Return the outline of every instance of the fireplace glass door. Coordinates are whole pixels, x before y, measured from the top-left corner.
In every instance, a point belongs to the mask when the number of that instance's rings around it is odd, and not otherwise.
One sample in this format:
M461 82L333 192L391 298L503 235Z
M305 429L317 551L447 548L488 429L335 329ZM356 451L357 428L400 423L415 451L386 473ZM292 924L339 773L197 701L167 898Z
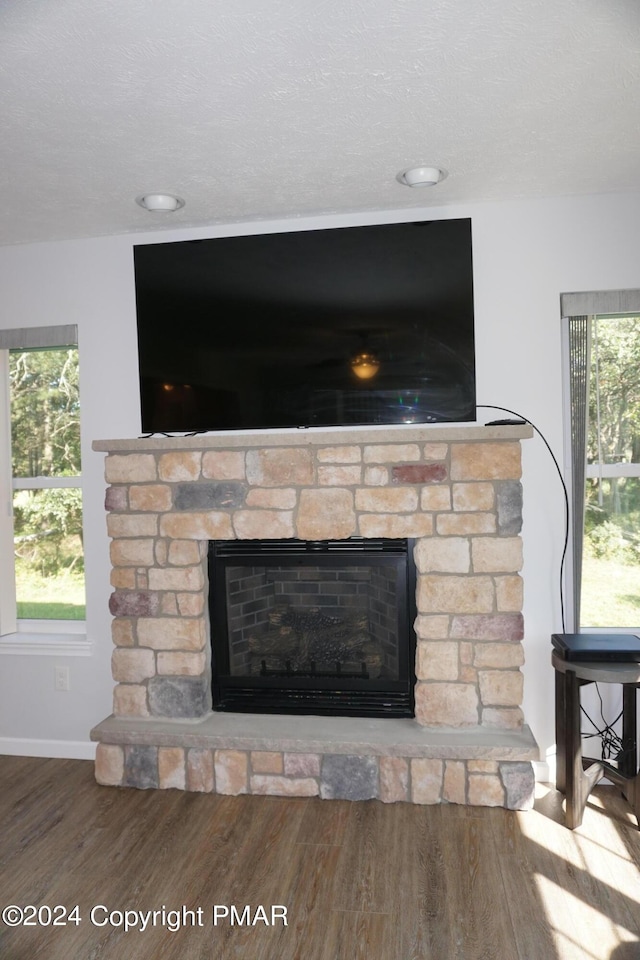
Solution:
M415 601L415 570L413 562L413 541L357 538L343 541L212 541L209 554L213 700L215 710L250 712L370 716L414 716Z

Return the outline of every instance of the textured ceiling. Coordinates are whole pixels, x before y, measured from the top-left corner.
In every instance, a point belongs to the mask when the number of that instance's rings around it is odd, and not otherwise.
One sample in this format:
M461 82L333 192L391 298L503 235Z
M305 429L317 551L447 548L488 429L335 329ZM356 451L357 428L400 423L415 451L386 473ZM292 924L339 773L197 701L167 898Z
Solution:
M0 243L90 236L327 212L396 209L496 199L640 191L640 3L636 0L233 0L0 0L0 187L2 202ZM394 180L399 170L420 163L440 165L449 175L437 187L411 190ZM150 214L133 203L138 194L158 191L175 192L186 199L186 207L175 214Z

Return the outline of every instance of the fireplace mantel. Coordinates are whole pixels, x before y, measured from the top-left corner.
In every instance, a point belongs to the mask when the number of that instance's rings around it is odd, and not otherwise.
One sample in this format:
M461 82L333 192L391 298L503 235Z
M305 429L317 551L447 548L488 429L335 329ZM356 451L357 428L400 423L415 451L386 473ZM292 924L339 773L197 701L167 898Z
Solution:
M96 441L93 449L106 453L108 532L111 537L113 640L114 715L91 733L99 743L95 770L100 783L204 790L231 793L374 797L389 801L482 803L521 807L531 803L535 743L522 715L522 543L521 441L533 435L530 425L410 426L339 430L301 430ZM255 736L231 746L221 733L222 717L211 712L206 552L211 539L345 539L352 537L414 537L418 584L416 717L406 751L390 726L384 736L359 736L352 718L328 718L344 731L341 737L313 736L315 718L305 718L306 737L274 736L261 716L242 719L244 735L253 722ZM298 728L300 718L277 718L277 724ZM346 755L340 743L362 744L356 754Z

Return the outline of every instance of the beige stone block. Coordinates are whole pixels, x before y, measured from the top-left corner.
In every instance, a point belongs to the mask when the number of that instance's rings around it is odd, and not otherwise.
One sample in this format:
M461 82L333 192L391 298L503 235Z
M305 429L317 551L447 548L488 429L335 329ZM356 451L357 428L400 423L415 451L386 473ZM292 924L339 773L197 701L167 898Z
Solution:
M474 649L474 665L480 669L492 669L505 670L520 667L524 662L524 654L521 642L489 642L487 643L476 643Z
M283 754L279 752L259 751L253 751L251 754L251 766L254 774L261 774L282 775L284 770L283 758Z
M120 684L114 688L113 697L113 711L115 716L132 717L145 717L149 715L147 704L147 693L146 686L129 684Z
M438 515L436 525L438 534L445 536L452 536L461 535L466 536L482 534L492 534L496 532L496 516L491 513L447 513Z
M206 749L192 748L187 751L186 783L188 791L209 793L214 791L215 786L214 765L212 752Z
M105 463L105 478L108 483L121 483L154 481L157 477L156 461L154 454L112 454L107 457Z
M383 444L379 445L367 445L364 449L364 461L367 463L393 463L415 462L420 460L420 449L418 444Z
M319 796L319 785L315 779L303 778L292 778L268 775L252 775L250 779L250 794L292 797L308 797Z
M297 500L297 491L292 488L257 488L249 490L246 499L246 507L282 510L291 510L296 506Z
M467 765L469 773L475 773L498 774L498 762L490 760L468 760Z
M258 486L277 487L292 485L308 485L313 483L313 462L310 450L304 448L288 447L282 447L248 451L246 457L247 478L250 484Z
M184 750L179 747L160 747L158 750L158 763L159 785L160 789L167 789L172 788L182 790L186 790L185 759Z
M468 801L470 805L481 806L505 806L505 800L504 789L498 775L475 774L468 777Z
M423 459L426 461L444 461L448 454L448 444L444 443L435 443L431 442L425 444L423 447Z
M453 509L458 512L493 511L495 503L495 493L493 483L479 481L467 483L453 483L452 488Z
M153 568L149 570L149 587L153 590L173 590L177 591L196 590L202 590L204 583L204 576L202 568L199 564L198 566L171 568Z
M389 471L386 467L378 466L366 466L364 473L364 483L369 486L386 486L389 482Z
M325 488L316 490L305 490L301 491L297 517L296 534L300 539L308 540L335 539L346 539L356 533L356 517L354 506L353 491L341 488Z
M503 441L502 442L456 443L451 444L451 477L453 481L478 480L520 479L521 474L521 455L519 441Z
M380 791L379 798L382 802L388 803L395 802L405 802L409 800L409 766L407 760L402 758L381 756L379 760Z
M135 641L133 625L131 619L118 618L113 620L111 625L112 639L115 646L122 647L130 647L134 645Z
M164 539L157 539L155 543L155 557L156 565L162 567L166 566L168 562L169 545L170 541Z
M202 467L203 476L208 479L223 480L245 480L245 453L238 451L209 451L204 453Z
M203 593L177 593L178 610L180 615L184 617L198 617L203 613L205 606L205 597Z
M347 486L360 484L362 480L362 469L360 465L319 465L317 469L318 484L321 486Z
M153 539L125 539L112 541L110 545L110 555L113 566L151 566L154 562L154 543Z
M472 558L474 571L478 573L484 573L513 572L521 569L523 563L522 542L520 537L508 538L487 538L472 539Z
M202 453L198 451L177 451L162 454L159 458L158 469L159 479L170 482L194 481L199 479L201 472Z
M451 509L451 491L449 486L445 484L439 485L425 486L421 491L420 498L421 509L424 511L447 511Z
M136 574L134 569L127 567L112 568L110 575L110 582L113 587L121 589L135 589L136 585Z
M466 772L465 763L461 761L449 761L445 761L443 792L443 800L452 803L464 805L466 802Z
M495 577L494 579L496 590L496 602L498 611L503 612L518 612L522 610L523 602L523 581L519 575Z
M230 750L216 750L214 755L215 775L218 793L229 795L238 795L247 793L248 785L248 756L244 751Z
M471 684L436 682L417 682L416 689L415 719L418 723L425 726L440 726L465 727L479 725L479 706L477 688Z
M169 563L175 566L180 566L197 565L200 561L200 554L198 542L191 540L172 540L169 544L168 559Z
M171 509L172 503L171 488L163 484L145 484L131 486L129 497L131 510L134 511L156 512L161 513Z
M166 592L161 595L161 607L160 611L163 616L178 616L178 611L176 594L172 592Z
M465 642L463 641L459 643L460 659L461 665L469 666L473 664L474 658L474 644L470 642Z
M430 641L426 642L418 642L417 651L416 675L418 680L433 680L456 681L459 677L459 657L458 644L453 641Z
M418 571L422 573L440 572L445 573L468 573L470 569L470 549L469 542L466 538L452 537L445 538L433 537L421 539L416 546L415 553L415 560Z
M443 640L448 638L449 634L449 617L445 615L436 615L430 616L424 615L420 615L416 618L414 626L417 638L421 640Z
M107 528L108 534L111 538L142 537L155 537L158 529L158 517L154 514L118 514L112 513L107 515Z
M415 513L417 514L361 514L358 520L358 527L360 535L366 537L414 537L431 536L433 531L433 517L429 514Z
M356 445L341 445L322 448L317 449L317 459L319 463L353 464L362 462L362 452L360 447Z
M411 488L367 488L355 490L355 504L357 510L367 512L394 513L403 513L416 511L418 507L418 494L416 490Z
M293 777L320 777L320 755L311 753L284 753L284 772L286 776Z
M416 804L436 804L441 802L443 783L443 761L436 759L413 758L411 762L411 801Z
M523 674L518 670L487 670L478 672L481 702L486 706L513 706L517 707L521 705L523 696Z
M204 648L206 636L204 623L201 619L182 617L178 618L140 618L138 622L138 641L141 646L159 650L174 650L199 651Z
M524 716L522 710L518 707L491 707L482 709L482 716L481 721L483 726L491 727L499 729L520 730L524 721Z
M124 773L124 752L122 746L99 743L96 748L95 763L95 779L100 785L117 786L121 785Z
M159 651L157 655L157 671L159 675L168 676L199 676L203 674L206 666L206 657L204 652L168 651Z
M494 593L493 582L489 576L423 575L418 578L417 602L419 613L489 613L493 610Z
M135 648L119 647L112 652L112 676L115 681L127 683L139 683L156 675L155 656L152 650Z
M177 539L193 539L203 541L219 539L233 539L234 535L230 515L224 512L216 511L195 513L167 514L160 518L160 535Z
M147 591L149 587L148 572L146 568L138 568L136 571L136 588L141 591Z
M476 685L478 678L478 673L475 667L468 665L461 665L460 669L459 678L460 682Z
M238 539L269 539L290 538L294 536L293 511L282 511L262 509L238 510L233 515L233 526Z

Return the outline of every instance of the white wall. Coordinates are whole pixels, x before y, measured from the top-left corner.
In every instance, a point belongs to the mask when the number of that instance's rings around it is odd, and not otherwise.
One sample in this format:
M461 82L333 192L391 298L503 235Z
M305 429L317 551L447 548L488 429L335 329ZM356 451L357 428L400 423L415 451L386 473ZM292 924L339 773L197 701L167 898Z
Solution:
M477 352L478 402L502 405L526 415L544 432L561 462L563 441L559 294L566 291L640 288L640 196L614 196L484 204L448 208L320 218L248 225L0 248L0 327L35 326L58 323L78 323L81 377L88 636L94 643L93 657L68 659L31 656L0 657L0 750L85 755L89 729L111 712L108 542L104 511L103 456L91 451L91 440L136 437L140 431L132 244L268 230L312 228L424 218L473 217ZM553 678L550 663L550 633L561 630L558 585L563 535L563 502L559 479L540 439L524 443L525 553L525 714L544 755L553 742ZM66 662L71 668L71 690L67 693L54 692L53 665ZM500 415L491 411L480 411L481 422Z

